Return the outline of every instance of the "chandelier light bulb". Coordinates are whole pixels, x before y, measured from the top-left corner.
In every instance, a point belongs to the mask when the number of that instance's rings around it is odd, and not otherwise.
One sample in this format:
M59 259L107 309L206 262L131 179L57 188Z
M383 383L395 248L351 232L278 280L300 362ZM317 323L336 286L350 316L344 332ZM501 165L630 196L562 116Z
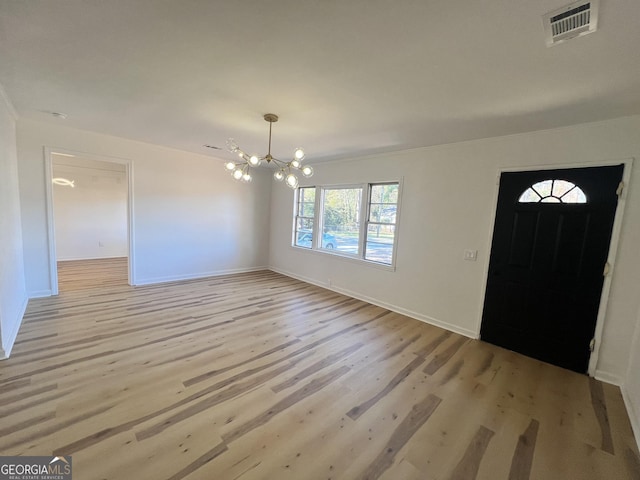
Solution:
M230 151L236 153L239 148L237 144L233 138L229 138L226 142L227 149Z
M256 155L252 155L249 159L249 163L254 167L260 165L260 160Z
M228 162L225 164L225 168L230 171L232 171L234 170L236 166L234 162Z
M297 148L294 152L294 158L300 161L304 159L305 155L305 153L303 149L301 148Z
M286 176L286 177L285 181L287 185L288 186L293 189L297 188L298 184L298 180L296 176L294 174L290 173Z
M252 178L250 174L248 173L246 173L242 175L242 180L245 182L251 182Z
M274 175L275 180L280 181L284 180L284 176L285 177L283 170L279 170L275 172Z
M236 151L238 152L238 156L241 158L244 158L244 152L240 151Z
M234 179L239 180L243 177L243 171L239 168L235 170L234 169L232 176L233 174Z
M295 159L291 161L290 164L292 168L300 168L300 162L296 159Z
M310 166L307 165L303 167L302 168L301 170L303 175L308 178L309 176L310 178L313 174L313 168Z

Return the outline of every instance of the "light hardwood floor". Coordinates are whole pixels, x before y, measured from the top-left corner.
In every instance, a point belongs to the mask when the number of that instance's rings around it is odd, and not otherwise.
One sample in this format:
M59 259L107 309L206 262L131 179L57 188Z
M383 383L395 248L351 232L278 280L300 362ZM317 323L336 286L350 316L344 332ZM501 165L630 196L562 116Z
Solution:
M60 261L57 263L58 271L58 282L59 292L63 292L114 286L123 286L128 285L128 259L125 257L84 260Z
M0 455L73 455L74 479L384 479L388 480L473 479L640 479L640 461L619 388L471 339L269 271L142 287L100 286L63 291L58 297L31 300L11 358L0 363Z

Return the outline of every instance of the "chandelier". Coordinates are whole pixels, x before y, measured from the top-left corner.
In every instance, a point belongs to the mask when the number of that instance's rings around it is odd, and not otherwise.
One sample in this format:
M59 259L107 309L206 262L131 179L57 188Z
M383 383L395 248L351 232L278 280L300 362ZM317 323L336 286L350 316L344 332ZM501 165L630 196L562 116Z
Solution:
M228 139L226 144L229 151L236 154L240 159L239 161L230 161L225 164L225 168L230 171L234 179L245 182L251 182L251 168L259 167L264 161L269 165L273 164L278 168L273 177L278 181L284 181L286 185L294 189L298 187L298 178L295 172L300 171L304 177L311 177L313 174L313 168L307 165L303 166L301 162L305 159L305 154L302 148L295 148L292 160L287 162L274 158L271 154L271 144L272 124L278 121L278 116L270 113L264 115L264 120L269 122L269 132L268 153L262 157L248 154L239 147L233 138Z

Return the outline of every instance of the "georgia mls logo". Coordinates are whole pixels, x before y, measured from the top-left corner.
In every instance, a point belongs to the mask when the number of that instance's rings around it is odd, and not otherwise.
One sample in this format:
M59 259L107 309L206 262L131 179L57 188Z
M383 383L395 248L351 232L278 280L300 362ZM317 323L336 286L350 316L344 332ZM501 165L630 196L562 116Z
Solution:
M55 456L49 463L49 465L53 465L59 462L62 464L55 467L53 467L53 470L58 470L61 465L65 471L66 475L67 474L71 472L71 468L70 461L66 460L66 458L64 457L59 457ZM61 473L59 472L51 472L52 468L50 467L50 474L53 473Z
M0 457L0 480L72 480L72 460L70 456L63 457L59 456L52 457L46 456L15 456L11 457Z

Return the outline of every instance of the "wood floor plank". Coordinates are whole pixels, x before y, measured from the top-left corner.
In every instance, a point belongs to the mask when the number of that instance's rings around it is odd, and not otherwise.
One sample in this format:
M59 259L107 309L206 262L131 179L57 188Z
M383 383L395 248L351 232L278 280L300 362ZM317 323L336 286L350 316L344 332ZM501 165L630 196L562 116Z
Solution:
M572 478L591 480L604 478L639 479L640 458L619 388L538 361L270 271L254 272L136 287L126 285L127 259L60 264L60 296L30 300L11 358L0 362L0 451L4 455L73 454L76 477L101 479L146 478L249 480L277 478L282 480L363 478L429 480L453 478L550 480Z
M539 425L538 421L533 419L523 434L519 438L518 443L514 452L509 475L509 480L528 480L530 477L531 467L533 460Z
M604 391L601 383L594 379L590 379L591 397L594 411L600 427L601 433L601 449L607 453L614 454L613 440L612 438L606 402L605 403Z
M387 470L391 467L397 454L411 438L416 431L426 422L436 409L442 400L434 395L429 395L418 403L413 406L411 412L400 424L392 434L384 449L379 453L372 462L362 473L358 478L362 480L374 480L378 478Z
M468 446L463 456L454 469L449 480L475 480L482 460L489 443L494 434L493 431L481 425L476 432Z

